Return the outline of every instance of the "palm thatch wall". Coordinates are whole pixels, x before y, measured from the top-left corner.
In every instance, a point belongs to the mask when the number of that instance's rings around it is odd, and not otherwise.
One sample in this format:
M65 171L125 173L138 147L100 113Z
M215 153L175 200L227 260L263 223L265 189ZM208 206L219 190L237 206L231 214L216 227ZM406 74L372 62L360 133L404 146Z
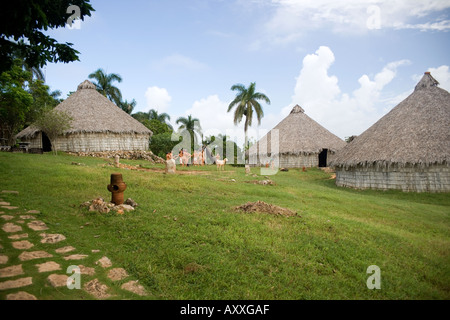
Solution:
M279 166L286 168L319 167L319 156L322 152L326 162L322 166L327 166L327 164L337 151L345 146L345 142L330 132L308 116L300 106L296 105L291 111L290 114L249 149L249 161L251 165L264 165L272 160L279 161Z
M414 92L368 129L336 154L331 164L336 168L336 185L363 189L367 188L380 189L398 189L406 191L450 191L450 93L438 87L438 83L427 71L416 86Z
M96 87L90 81L86 80L78 86L77 91L71 95L54 109L64 111L73 118L72 124L72 128L66 131L57 139L57 148L62 151L85 152L94 151L143 150L147 150L149 142L152 132L138 121L119 108L107 98L97 92ZM17 138L31 143L30 147L42 148L42 133L36 126L31 125L19 133L16 137Z

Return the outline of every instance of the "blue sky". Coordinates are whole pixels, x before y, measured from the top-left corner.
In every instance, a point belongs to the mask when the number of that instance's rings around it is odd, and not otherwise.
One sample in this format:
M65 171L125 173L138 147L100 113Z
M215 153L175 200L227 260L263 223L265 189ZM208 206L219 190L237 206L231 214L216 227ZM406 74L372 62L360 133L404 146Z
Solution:
M255 139L272 128L287 115L295 104L301 105L308 115L341 138L360 134L409 94L425 71L430 71L445 90L450 90L450 0L348 0L344 1L328 0L218 0L116 1L94 0L90 3L96 11L80 25L79 29L60 28L46 32L61 42L71 42L80 53L80 62L49 64L45 67L46 81L52 90L61 90L64 97L98 68L122 75L123 81L118 85L125 99L138 101L135 112L153 109L168 113L174 126L176 118L190 114L199 119L206 134L224 133L239 141L243 126L234 127L231 114L225 111L234 94L229 88L234 84L256 82L256 88L270 97L271 105L263 105L265 116L260 127L255 120L250 135Z

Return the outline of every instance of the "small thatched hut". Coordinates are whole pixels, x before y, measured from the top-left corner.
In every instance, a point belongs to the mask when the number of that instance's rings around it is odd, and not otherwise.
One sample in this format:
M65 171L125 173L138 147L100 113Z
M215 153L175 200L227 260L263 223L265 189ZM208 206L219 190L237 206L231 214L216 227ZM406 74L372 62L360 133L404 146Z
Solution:
M265 165L272 160L278 161L280 167L289 168L316 167L327 167L330 160L337 151L345 146L345 142L335 135L330 132L308 116L300 106L296 105L291 111L290 114L249 149L249 161L251 165Z
M414 92L368 129L336 154L332 162L336 170L336 185L364 189L368 188L385 190L390 189L396 189L421 192L427 191L438 192L450 192L450 93L437 87L438 82L427 72L416 86Z
M125 150L129 151L138 150L147 150L152 132L138 121L122 110L112 102L97 91L95 85L86 80L79 85L77 91L72 94L54 109L67 112L73 119L72 124L72 128L66 131L62 136L58 138L56 144L58 150L63 151L81 152L114 151ZM17 138L30 143L30 148L41 148L45 151L51 151L51 145L46 135L33 125L31 125L19 133L16 137Z

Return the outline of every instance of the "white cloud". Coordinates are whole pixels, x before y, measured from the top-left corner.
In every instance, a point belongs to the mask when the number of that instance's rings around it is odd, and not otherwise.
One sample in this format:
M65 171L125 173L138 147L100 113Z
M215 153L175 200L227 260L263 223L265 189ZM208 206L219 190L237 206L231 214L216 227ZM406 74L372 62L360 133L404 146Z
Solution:
M328 70L335 61L334 55L330 48L322 46L313 54L307 55L303 60L303 66L297 79L291 104L283 109L283 114L287 114L295 104L301 105L309 116L335 134L342 138L361 133L382 116L384 112L381 96L383 88L395 78L397 68L403 65L409 64L409 60L401 60L387 64L384 68L371 79L368 75L362 75L358 80L359 88L350 93L343 93L338 85L338 77L328 74Z
M165 88L160 88L156 86L152 86L154 87L148 87L145 93L145 95L147 106L147 110L145 110L146 111L153 109L157 110L159 113L166 112L170 105L170 103L172 99L168 92ZM140 111L144 111L144 110L138 110Z
M450 75L449 66L445 65L443 65L437 68L429 68L428 70L431 74L439 83L439 87L446 90L450 92Z
M450 18L442 11L450 8L450 1L434 0L425 1L421 0L376 0L347 0L343 1L329 0L259 0L258 5L264 4L274 12L262 30L265 42L275 45L280 45L293 42L308 31L323 28L339 33L365 33L377 29L418 29L424 31L450 31ZM261 39L258 43L252 43L253 47L261 45ZM438 18L431 15L437 13L442 13Z

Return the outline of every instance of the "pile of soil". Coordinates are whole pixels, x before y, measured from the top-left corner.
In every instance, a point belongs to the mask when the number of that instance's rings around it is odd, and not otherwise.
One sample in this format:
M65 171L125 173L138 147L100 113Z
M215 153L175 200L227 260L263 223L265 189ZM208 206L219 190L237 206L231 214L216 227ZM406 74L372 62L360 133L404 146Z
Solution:
M266 213L270 214L283 216L288 217L293 216L297 216L299 215L295 212L291 210L274 205L266 203L262 201L259 201L255 202L247 202L246 204L236 207L235 206L235 210L251 213L252 212Z

